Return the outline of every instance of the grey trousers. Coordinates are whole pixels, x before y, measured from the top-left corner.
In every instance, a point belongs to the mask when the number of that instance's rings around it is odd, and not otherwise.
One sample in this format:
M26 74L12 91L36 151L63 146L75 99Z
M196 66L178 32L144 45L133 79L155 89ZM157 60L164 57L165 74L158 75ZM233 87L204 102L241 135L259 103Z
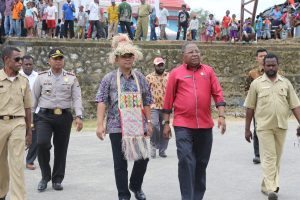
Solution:
M168 146L169 139L164 138L163 135L163 127L162 123L163 119L163 115L162 110L158 109L152 109L151 112L151 116L153 127L153 134L151 137L151 143L153 148L159 149L159 153L161 153L165 152Z

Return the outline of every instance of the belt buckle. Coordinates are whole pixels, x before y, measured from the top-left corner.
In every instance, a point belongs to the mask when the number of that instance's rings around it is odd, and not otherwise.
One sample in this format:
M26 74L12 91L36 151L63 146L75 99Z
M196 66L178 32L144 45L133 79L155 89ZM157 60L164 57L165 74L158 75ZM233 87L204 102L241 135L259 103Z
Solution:
M3 116L3 120L8 121L6 120L10 120L10 117L8 116Z
M57 115L62 115L62 109L59 108L55 108L54 110L54 114Z

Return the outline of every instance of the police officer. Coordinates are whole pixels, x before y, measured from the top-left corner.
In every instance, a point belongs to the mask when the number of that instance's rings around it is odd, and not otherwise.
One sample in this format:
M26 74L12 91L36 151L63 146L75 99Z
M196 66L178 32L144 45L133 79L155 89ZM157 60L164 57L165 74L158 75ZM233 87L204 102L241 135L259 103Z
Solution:
M12 47L5 47L2 52L2 57L4 64L4 69L0 70L0 97L1 101L0 106L0 200L4 200L10 186L10 200L22 200L26 199L26 195L25 186L23 164L24 159L25 139L26 137L26 144L30 146L31 140L31 110L32 102L29 83L26 78L19 74L19 70L21 69L23 59L19 49Z
M73 118L71 111L71 105L74 109L76 115L75 122L78 132L83 128L82 115L83 110L81 96L81 91L79 83L75 75L64 70L64 55L62 49L55 48L50 51L48 62L50 66L49 70L39 73L33 87L33 92L34 104L33 109L40 108L36 110L37 120L35 126L37 133L38 159L42 174L42 178L38 185L38 191L43 192L47 187L47 183L52 179L52 186L54 190L63 190L62 182L64 178L65 172L66 157ZM51 140L53 134L54 156L54 165L52 175L49 162L50 158Z

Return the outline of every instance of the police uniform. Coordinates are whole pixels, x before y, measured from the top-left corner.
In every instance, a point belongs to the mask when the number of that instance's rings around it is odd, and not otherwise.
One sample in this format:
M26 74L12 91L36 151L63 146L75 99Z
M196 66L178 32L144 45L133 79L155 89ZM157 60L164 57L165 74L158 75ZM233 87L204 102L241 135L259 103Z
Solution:
M300 106L300 102L294 89L289 80L277 74L277 78L273 83L265 74L253 81L250 87L245 103L245 107L255 110L256 128L259 141L261 160L263 172L262 192L273 192L278 190L279 186L279 176L280 160L286 135L286 131L288 127L288 119L292 109Z
M2 68L0 71L0 97L1 101L0 106L0 200L8 193L9 187L9 181L10 183L10 200L24 200L26 195L25 186L23 165L25 144L26 127L25 118L25 109L32 108L32 100L29 83L26 78L19 74L12 80L7 75Z
M39 108L36 112L37 121L35 126L37 133L38 159L42 174L42 180L47 182L52 180L52 183L60 183L64 180L65 170L66 158L70 134L73 118L71 111L71 107L74 108L76 116L82 116L83 108L82 106L81 91L79 83L75 75L64 70L59 76L54 75L50 69L39 74L33 86L33 92L34 104L33 109ZM53 133L54 157L54 162L53 171L51 175L50 160L51 138ZM63 54L61 54L62 58Z

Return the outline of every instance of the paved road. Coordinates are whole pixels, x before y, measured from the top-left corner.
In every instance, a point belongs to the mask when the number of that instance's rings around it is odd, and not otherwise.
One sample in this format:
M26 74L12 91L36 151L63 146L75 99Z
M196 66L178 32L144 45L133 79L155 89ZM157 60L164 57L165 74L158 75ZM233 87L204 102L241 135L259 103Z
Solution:
M93 131L80 134L72 134L69 148L66 173L63 191L54 191L49 183L48 188L44 193L38 193L36 189L40 178L40 173L39 169L32 171L26 170L26 182L28 196L28 200L79 200L83 199L90 200L117 200L117 193L114 180L112 157L110 142L108 136L103 142L97 139ZM261 171L260 165L255 165L252 163L253 151L252 145L245 142L243 135L244 126L242 121L236 121L228 122L226 135L221 136L218 130L214 130L214 141L211 159L208 167L206 200L263 200L267 198L260 193ZM177 165L176 148L173 138L169 143L168 156L166 159L160 158L154 159L149 162L148 169L144 181L143 188L148 200L180 200L180 194L177 176ZM285 200L300 200L300 194L299 190L300 180L300 148L294 147L296 123L295 121L290 121L290 127L285 146L285 150L282 162L281 175L281 180L280 199ZM132 163L128 166L131 172Z

